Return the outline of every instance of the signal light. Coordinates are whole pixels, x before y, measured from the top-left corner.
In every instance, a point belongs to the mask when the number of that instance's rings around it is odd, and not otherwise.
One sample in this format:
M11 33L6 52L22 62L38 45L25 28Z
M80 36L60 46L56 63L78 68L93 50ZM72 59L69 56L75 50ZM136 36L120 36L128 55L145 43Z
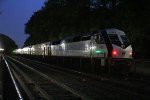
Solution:
M94 51L97 53L95 54L98 54L102 52L99 50Z
M118 55L118 51L117 50L113 50L112 53L113 56L117 56Z
M96 50L95 53L97 54L101 54L105 52L102 50Z

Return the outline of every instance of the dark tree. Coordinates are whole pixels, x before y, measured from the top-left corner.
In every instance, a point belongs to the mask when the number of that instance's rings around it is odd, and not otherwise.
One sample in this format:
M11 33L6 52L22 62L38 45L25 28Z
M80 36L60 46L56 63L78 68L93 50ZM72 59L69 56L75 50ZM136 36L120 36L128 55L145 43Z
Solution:
M17 48L18 48L18 47L14 41L12 39L5 35L0 33L0 48L3 48L4 49L4 53L7 54L13 53L12 52L13 50Z

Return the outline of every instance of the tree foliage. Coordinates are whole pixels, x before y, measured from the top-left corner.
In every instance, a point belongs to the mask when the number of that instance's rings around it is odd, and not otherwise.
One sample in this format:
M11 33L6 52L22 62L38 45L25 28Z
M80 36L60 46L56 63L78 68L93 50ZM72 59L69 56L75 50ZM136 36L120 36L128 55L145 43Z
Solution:
M79 34L83 33L84 32L89 32L94 30L98 30L108 28L117 28L125 31L129 37L130 40L133 45L136 55L140 56L144 54L144 57L150 57L150 52L149 54L150 47L144 45L150 43L150 29L149 31L150 23L150 1L148 0L48 0L42 8L42 9L34 13L30 19L25 25L25 33L30 35L26 42L25 41L25 45L29 45L33 44L47 41L51 40L60 39L68 35Z
M13 50L17 48L18 48L18 47L14 41L12 39L5 35L0 33L0 48L3 48L4 50L4 52L5 54L12 53Z

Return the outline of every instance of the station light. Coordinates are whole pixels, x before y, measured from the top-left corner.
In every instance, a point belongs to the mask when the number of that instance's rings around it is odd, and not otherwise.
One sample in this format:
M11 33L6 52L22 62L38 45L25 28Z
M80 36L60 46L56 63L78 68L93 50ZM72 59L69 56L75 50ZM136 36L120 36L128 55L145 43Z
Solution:
M0 51L4 51L4 49L2 48L0 48Z
M17 49L16 51L17 53L21 53L22 49Z
M28 47L26 47L22 49L23 51L28 52L28 50L31 48Z

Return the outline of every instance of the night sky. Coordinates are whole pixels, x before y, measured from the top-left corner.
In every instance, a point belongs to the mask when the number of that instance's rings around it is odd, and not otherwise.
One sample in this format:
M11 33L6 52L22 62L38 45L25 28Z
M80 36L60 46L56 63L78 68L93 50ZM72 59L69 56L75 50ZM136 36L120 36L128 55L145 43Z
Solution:
M24 31L25 25L32 15L33 13L40 9L41 9L42 6L44 6L44 2L47 0L0 0L0 11L2 11L2 13L0 15L0 33L2 33L8 36L14 40L19 47L22 47L25 41L28 36L29 35L26 35Z

